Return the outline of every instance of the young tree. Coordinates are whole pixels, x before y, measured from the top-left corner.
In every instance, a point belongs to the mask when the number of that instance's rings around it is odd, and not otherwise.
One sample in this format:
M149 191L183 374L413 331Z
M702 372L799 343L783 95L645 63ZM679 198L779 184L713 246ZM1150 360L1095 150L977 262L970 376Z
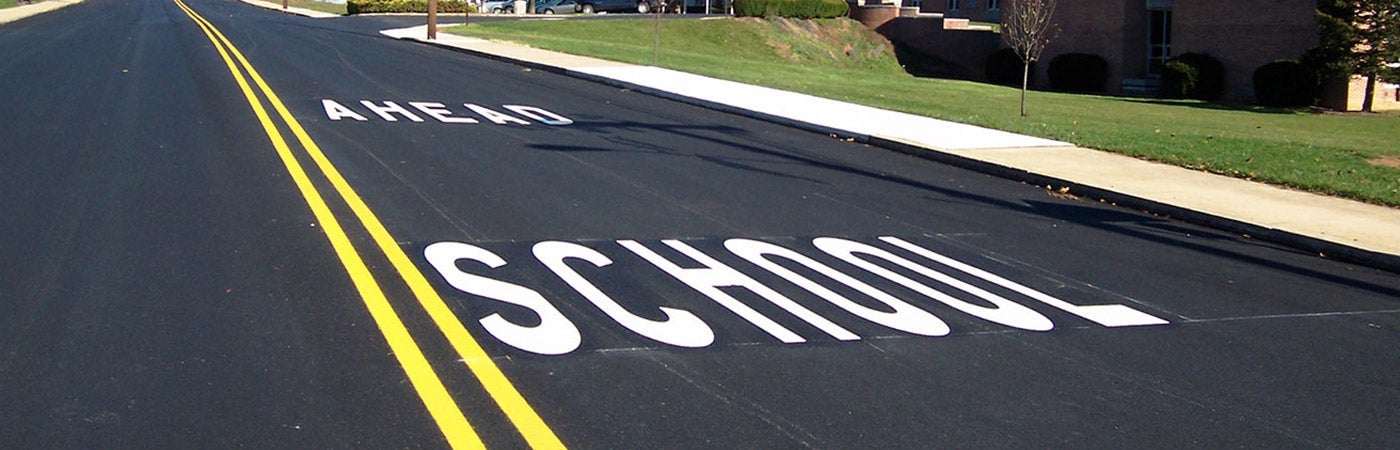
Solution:
M1023 71L1021 95L1021 116L1027 116L1026 102L1030 65L1038 59L1046 46L1058 33L1058 29L1051 21L1058 0L1011 0L1003 4L1001 36L1003 43L1016 52L1023 64Z

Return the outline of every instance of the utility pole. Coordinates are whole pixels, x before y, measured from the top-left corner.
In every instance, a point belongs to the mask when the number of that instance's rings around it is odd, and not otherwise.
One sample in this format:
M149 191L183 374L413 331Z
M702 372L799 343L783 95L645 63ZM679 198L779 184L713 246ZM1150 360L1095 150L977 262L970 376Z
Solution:
M653 66L657 66L659 61L660 34L661 14L662 10L666 7L663 5L653 12L655 16L654 27L654 37L655 35L654 43ZM646 2L651 0L642 0Z
M437 8L438 4L437 0L428 0L427 25L427 40L435 40L437 33Z

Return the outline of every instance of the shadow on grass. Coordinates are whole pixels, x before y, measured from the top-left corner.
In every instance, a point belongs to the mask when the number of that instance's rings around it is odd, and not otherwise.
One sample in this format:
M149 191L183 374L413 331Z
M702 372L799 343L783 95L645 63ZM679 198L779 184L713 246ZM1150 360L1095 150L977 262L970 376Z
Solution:
M968 66L944 59L932 54L925 53L906 45L894 43L894 52L898 63L910 75L917 78L933 78L978 81L979 74Z
M1277 114L1294 115L1307 113L1307 109L1294 108L1268 107L1264 106L1219 102L1212 102L1192 100L1180 100L1122 97L1122 101L1133 103L1168 106L1183 107L1222 111L1232 111L1268 114Z

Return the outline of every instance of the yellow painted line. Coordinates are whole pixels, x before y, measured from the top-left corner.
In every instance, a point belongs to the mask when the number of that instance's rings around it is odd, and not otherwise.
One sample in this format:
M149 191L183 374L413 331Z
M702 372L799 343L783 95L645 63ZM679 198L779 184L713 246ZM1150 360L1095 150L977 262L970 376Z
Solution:
M380 221L334 166L239 50L228 41L218 29L209 24L210 30L227 46L304 148L364 226L372 238L410 288L421 305L472 372L532 448L543 449L566 448L563 444L468 331L397 243Z
M483 444L437 375L397 314L323 198L314 186L243 75L238 69L225 47L237 54L237 50L210 24L180 0L173 1L196 22L218 51L255 113L290 175L315 215L376 323L412 384L451 446L456 449L485 448ZM239 55L240 62L250 69L245 60Z
M214 33L227 45L299 141L367 230L415 295L421 305L460 356L532 448L542 449L565 448L559 439L529 404L464 326L397 243L381 222L328 159L244 56L215 28Z

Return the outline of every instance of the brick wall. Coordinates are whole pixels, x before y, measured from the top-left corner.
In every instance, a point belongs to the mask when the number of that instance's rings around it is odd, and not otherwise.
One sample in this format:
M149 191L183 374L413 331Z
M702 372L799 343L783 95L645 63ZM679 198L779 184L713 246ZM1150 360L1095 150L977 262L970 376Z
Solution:
M998 22L1000 11L996 9L988 10L988 0L960 0L960 7L955 10L947 10L948 0L923 0L920 6L920 13L942 13L947 17L968 19L973 21L990 22Z
M1109 63L1108 91L1117 94L1124 79L1144 76L1146 64L1146 24L1147 16L1145 2L1141 0L1067 0L1059 2L1053 20L1060 28L1060 34L1048 44L1037 67L1037 78L1041 88L1048 88L1048 64L1055 56L1066 53L1088 53L1104 57ZM1016 0L1002 0L1008 3Z
M1320 105L1342 111L1362 111L1366 88L1366 78L1359 76L1353 76L1346 80L1333 80L1324 84ZM1400 110L1400 86L1383 81L1379 81L1376 86L1373 98L1373 111L1379 111Z
M1314 16L1315 0L1173 0L1172 55L1190 52L1207 53L1221 60L1226 66L1226 88L1228 100L1251 101L1253 97L1252 75L1255 69L1274 60L1297 58L1308 48L1318 43L1318 31ZM1108 91L1118 95L1125 79L1145 78L1147 69L1148 13L1146 0L1061 0L1053 19L1062 32L1047 47L1037 67L1038 88L1048 88L1047 70L1050 61L1057 55L1074 52L1095 54L1104 57L1109 63ZM962 0L962 9L947 12L949 17L962 17L977 20L996 20L986 15L985 0ZM923 0L923 12L945 12L947 0ZM1017 0L1001 0L1003 10ZM981 65L983 61L967 61L968 65Z
M900 17L887 21L875 30L896 45L897 54L901 54L901 63L912 71L925 70L927 75L943 78L972 79L982 79L985 62L989 55L999 47L998 35L988 31L944 29L942 19ZM921 59L923 63L904 61L905 56Z
M1280 59L1296 59L1310 47L1317 45L1319 38L1314 13L1316 0L1240 0L1220 1L1198 0L1176 0L1174 8L1173 54L1177 55L1189 52L1207 53L1223 62L1226 69L1226 99L1237 101L1253 101L1252 73L1261 66Z
M1317 27L1313 13L1316 0L1174 0L1173 5L1172 55L1202 51L1220 59L1226 66L1227 95L1231 100L1252 101L1252 76L1255 69L1274 60L1296 58L1318 41ZM1124 79L1146 77L1148 11L1144 0L1064 0L1059 2L1054 19L1062 31L1047 47L1037 70L1042 89L1048 87L1048 62L1060 54L1074 52L1097 54L1109 61L1110 73L1108 87L1110 93L1119 93ZM1002 0L1007 4L1016 0Z
M877 30L886 23L900 16L900 9L892 5L884 5L862 6L851 5L850 18L860 22L868 28L873 30Z

